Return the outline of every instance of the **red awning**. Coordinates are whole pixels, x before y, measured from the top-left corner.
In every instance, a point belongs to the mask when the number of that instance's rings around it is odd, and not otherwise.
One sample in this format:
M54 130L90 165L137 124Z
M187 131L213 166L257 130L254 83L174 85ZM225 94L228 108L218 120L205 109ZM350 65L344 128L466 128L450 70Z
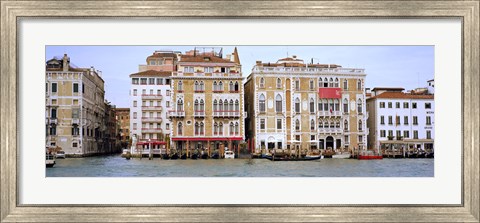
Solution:
M244 139L241 137L227 137L209 138L190 137L189 137L175 137L177 138L172 138L173 141L239 141Z
M341 98L341 88L319 88L318 94L319 92L319 98L324 98L328 99L333 98L337 98L337 99Z

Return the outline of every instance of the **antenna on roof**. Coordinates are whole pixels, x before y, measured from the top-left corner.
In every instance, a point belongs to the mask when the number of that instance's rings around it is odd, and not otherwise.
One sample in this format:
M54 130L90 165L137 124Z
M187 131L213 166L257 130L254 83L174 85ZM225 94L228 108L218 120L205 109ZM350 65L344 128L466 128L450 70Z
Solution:
M196 55L196 47L194 47L194 58Z

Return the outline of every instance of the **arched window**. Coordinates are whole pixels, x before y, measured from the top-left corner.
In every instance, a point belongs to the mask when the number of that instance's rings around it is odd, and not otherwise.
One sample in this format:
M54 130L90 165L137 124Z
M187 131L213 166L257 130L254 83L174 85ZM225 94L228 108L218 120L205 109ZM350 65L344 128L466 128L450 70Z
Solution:
M360 119L358 122L358 130L361 131L362 131L363 127L362 125L362 121Z
M280 78L277 78L277 80L276 84L277 88L282 88L282 82Z
M296 118L295 125L295 130L299 131L300 129L300 121L297 119Z
M322 128L323 128L323 120L319 119L319 129Z
M234 103L232 99L231 98L230 103L229 110L230 112L234 111Z
M323 103L324 111L327 112L329 111L328 106L328 100L326 99L321 100L323 101Z
M223 124L221 121L219 124L219 135L223 135Z
M201 111L199 109L199 105L198 100L197 98L194 103L194 108L195 114L197 111Z
M333 87L334 85L333 78L330 78L329 83L329 87Z
M347 131L348 131L349 127L348 129L348 120L345 120L344 123L344 130Z
M300 102L299 98L296 98L295 101L295 111L296 113L300 113Z
M204 135L204 124L202 121L200 124L200 135Z
M229 86L229 91L234 91L234 86L232 81L230 81Z
M183 127L182 122L180 122L178 123L178 127L177 131L178 135L182 135L183 133Z
M343 113L348 113L349 111L348 107L348 103L347 99L344 99L343 104Z
M359 79L357 81L357 90L362 90L362 81L363 80Z
M335 124L332 120L330 123L330 128L333 128L331 129L335 128Z
M360 98L357 103L357 107L358 113L362 113L363 112L362 109L362 102Z
M235 111L238 112L239 112L239 102L237 99L235 102Z
M265 83L264 78L260 78L260 82L259 86L260 88L264 88L265 87Z
M218 89L219 87L218 91L223 91L224 89L223 88L223 84L221 80L219 83Z
M335 87L338 88L339 86L339 79L337 78L335 78Z
M348 90L348 81L346 78L343 83L343 88L344 90Z
M213 91L218 91L218 86L216 81L214 81L213 84Z
M318 84L319 88L323 88L324 87L323 84L323 78L320 77L318 81Z
M314 80L313 79L309 81L309 86L310 90L313 90L314 88Z
M334 104L332 99L329 99L329 111L332 112L334 111Z
M220 98L219 103L218 111L222 112L223 110L223 102Z
M315 130L315 123L314 119L311 119L311 121L310 126L312 131Z
M337 121L336 124L336 128L338 128L339 130L340 126L340 121Z
M199 107L200 111L204 112L202 111L206 110L204 108L204 101L202 98L200 101L200 109Z
M199 128L200 127L198 122L195 122L195 135L199 135L199 131L200 133Z
M237 80L235 83L234 91L236 92L239 92L239 85Z
M216 99L215 99L213 103L213 111L216 112L218 111L218 104L217 106L218 103Z
M229 124L231 125L229 126L230 128L230 135L234 135L234 126L233 122Z
M230 111L229 110L228 105L228 101L226 98L224 101L224 112Z
M259 111L261 112L265 112L265 97L262 93L259 97Z
M277 113L281 113L282 111L282 98L279 93L276 97L276 111Z
M214 126L214 135L218 135L218 125L215 121Z
M324 124L324 128L329 128L329 124L328 121L325 121Z
M195 81L194 86L195 84L194 89L194 91L199 91L200 90L199 87L199 82L197 81Z
M239 135L239 124L237 121L235 124L235 134L238 135Z
M325 76L324 80L323 87L328 87L328 80Z
M334 109L335 111L339 111L340 110L339 107L339 100L338 99L334 99L334 106L335 104Z
M314 100L312 97L310 100L310 113L314 113L315 111L315 105Z
M182 81L179 81L178 84L178 90L179 92L183 91L183 85Z
M204 86L204 82L202 81L200 81L200 91L204 91L205 90Z
M182 99L178 99L177 102L177 111L183 111L183 103Z

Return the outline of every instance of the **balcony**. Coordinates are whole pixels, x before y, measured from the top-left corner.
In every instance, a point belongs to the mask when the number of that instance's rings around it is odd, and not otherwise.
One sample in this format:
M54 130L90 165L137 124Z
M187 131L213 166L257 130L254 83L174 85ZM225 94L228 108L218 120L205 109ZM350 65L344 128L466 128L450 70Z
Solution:
M160 117L142 117L142 122L153 122L160 123L162 122L162 118Z
M320 116L330 117L335 116L342 116L342 112L340 111L331 111L333 112L327 111L319 111L318 114Z
M168 115L170 116L168 117L178 117L180 118L185 117L185 111L169 111Z
M340 134L344 132L344 130L340 128L320 128L318 132L320 133L327 134L336 134L334 133ZM345 132L347 132L346 130Z
M142 106L142 110L146 110L145 111L149 110L160 111L162 110L162 106Z
M161 133L162 131L162 129L160 128L141 128L143 134L144 133Z
M80 119L76 118L72 118L72 125L79 125L80 123Z
M46 120L46 124L52 124L57 125L58 123L58 119L56 118L47 118Z
M194 117L205 117L205 111L194 111Z
M223 118L232 117L240 117L240 111L214 111L214 115L212 116L217 117L225 117Z
M158 100L160 100L160 102L163 98L164 97L160 94L143 94L141 95L142 99Z

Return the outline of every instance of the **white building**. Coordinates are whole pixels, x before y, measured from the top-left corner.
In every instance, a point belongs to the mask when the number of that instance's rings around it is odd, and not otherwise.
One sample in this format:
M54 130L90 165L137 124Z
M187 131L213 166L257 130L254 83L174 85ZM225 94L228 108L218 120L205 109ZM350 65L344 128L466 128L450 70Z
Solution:
M130 124L131 134L136 136L138 140L137 145L144 145L145 147L150 143L152 143L154 149L163 148L166 143L165 139L170 137L170 122L167 115L170 105L170 91L171 71L160 71L148 70L143 72L135 73L130 75L131 80L130 99Z
M367 125L370 131L368 138L368 149L384 149L390 145L395 144L399 147L412 149L413 148L424 150L434 148L434 114L435 108L434 95L423 92L422 94L414 93L404 93L402 88L373 88L371 97L367 99L367 110L369 114Z

